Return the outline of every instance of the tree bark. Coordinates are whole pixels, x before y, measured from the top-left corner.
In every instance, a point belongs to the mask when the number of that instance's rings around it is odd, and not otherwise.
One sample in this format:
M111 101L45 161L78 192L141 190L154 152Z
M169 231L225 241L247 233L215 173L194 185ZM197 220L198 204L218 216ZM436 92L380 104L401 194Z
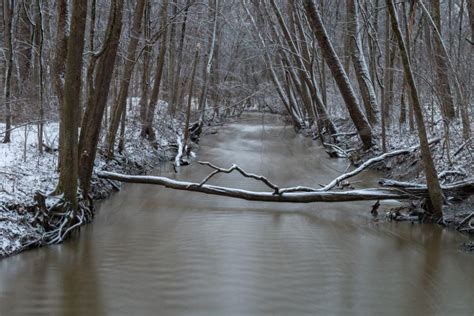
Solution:
M374 135L371 127L364 114L360 108L356 96L345 71L330 41L320 15L314 4L313 0L304 0L305 9L313 31L321 48L325 60L332 73L340 91L350 115L365 148L371 148L374 144Z
M453 97L449 77L448 66L443 53L442 43L440 41L437 36L434 36L434 57L436 73L436 85L438 89L440 97L440 101L441 111L445 119L449 121L453 119L455 116L454 100ZM439 32L441 33L441 17L440 0L433 0L433 19Z
M410 90L411 96L413 100L414 111L420 143L420 147L422 155L422 161L427 182L428 192L433 212L435 216L440 217L442 216L443 203L443 193L440 186L436 170L431 153L425 128L422 106L420 101L418 92L405 43L399 26L398 17L393 2L390 0L386 0L386 2L390 18L393 31L397 40L402 60L404 70Z
M100 132L104 113L107 102L112 77L122 28L123 0L114 0L111 4L104 44L101 50L101 54L98 58L95 67L94 83L93 87L89 92L89 96L88 101L82 122L81 132L79 142L80 164L80 171L79 176L82 190L85 195L89 194L90 185Z
M4 38L3 37L4 46L5 62L6 60L5 69L4 98L4 106L5 128L6 128L3 139L3 143L11 143L11 126L12 122L11 105L11 83L13 67L13 47L12 24L12 13L13 9L12 4L13 2L9 0L3 0L3 24L4 28L3 32Z
M208 58L205 65L203 84L201 95L199 101L199 116L198 127L195 132L198 138L201 132L204 122L204 118L207 100L208 95L209 83L213 61L214 61L214 53L216 45L217 29L217 25L219 2L221 0L212 0L214 3L212 10L210 4L209 7L209 16L212 17L212 26L208 42L208 49L207 56Z
M63 109L61 117L60 126L62 137L60 147L61 166L59 178L60 189L64 194L64 199L71 204L72 209L77 209L78 159L78 129L80 101L82 77L82 57L85 39L84 38L87 13L87 2L82 0L73 0L72 4L71 25L70 35L67 41L67 53L65 71Z
M138 0L134 12L131 30L131 37L128 46L126 59L123 76L120 85L119 94L112 113L107 139L107 157L111 157L113 156L115 141L121 118L125 115L123 113L126 106L128 96L128 92L134 67L136 63L135 58L138 43L140 39L144 8L147 0Z
M474 1L470 0L467 0L467 4L469 17L471 32L471 45L474 45Z
M171 102L170 106L172 111L172 115L175 115L175 111L180 110L180 104L179 104L182 86L182 81L181 76L183 59L184 41L186 33L187 21L189 8L190 4L190 0L187 0L185 9L183 15L183 22L182 22L180 38L177 55L177 60L175 82L174 80L173 86Z
M161 34L160 48L158 57L155 76L152 90L149 102L147 107L146 114L146 118L144 124L142 128L142 137L147 137L152 142L154 142L156 138L154 131L153 126L154 117L159 95L165 60L167 47L167 30L165 30L167 24L168 10L168 0L164 0L161 10L160 17L160 29L164 30L164 33Z
M197 66L199 58L199 47L197 47L196 50L193 63L190 81L188 97L187 104L186 116L185 120L184 133L183 141L186 148L189 147L189 135L191 110L193 93L195 76Z
M362 44L360 36L361 30L359 26L358 15L357 0L349 0L347 4L350 24L348 29L350 38L352 57L352 61L359 86L368 121L373 126L377 124L377 113L378 105L373 83L372 83L362 48Z

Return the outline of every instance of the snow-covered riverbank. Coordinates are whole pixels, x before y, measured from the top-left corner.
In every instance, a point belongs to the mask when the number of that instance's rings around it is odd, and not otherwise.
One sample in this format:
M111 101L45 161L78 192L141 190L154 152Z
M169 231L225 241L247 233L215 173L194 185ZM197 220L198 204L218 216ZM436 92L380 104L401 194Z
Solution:
M46 150L40 155L37 140L37 128L36 124L26 125L18 124L19 127L12 130L11 143L5 144L0 144L0 258L20 251L29 243L40 238L43 231L41 225L35 223L35 205L34 196L37 191L48 193L54 190L59 176L57 168L58 162L58 142L59 124L55 122L47 122L44 127L44 142ZM174 157L176 150L176 135L181 133L181 121L166 116L166 103L161 101L156 113L158 118L155 127L157 138L156 144L152 144L140 136L141 126L135 112L129 113L131 118L127 122L125 135L125 150L115 155L114 159L107 161L101 153L100 148L95 164L95 170L107 170L125 173L144 173L151 170L158 162ZM98 179L94 176L92 182L94 198L98 199L107 197L120 184ZM0 124L0 133L5 130L5 126Z

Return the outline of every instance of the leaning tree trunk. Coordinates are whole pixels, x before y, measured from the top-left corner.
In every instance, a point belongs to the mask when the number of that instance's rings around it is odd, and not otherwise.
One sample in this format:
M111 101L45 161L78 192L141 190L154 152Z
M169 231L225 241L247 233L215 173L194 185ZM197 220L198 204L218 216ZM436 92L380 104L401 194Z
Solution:
M413 100L414 111L420 143L420 147L425 174L427 182L428 192L433 212L436 217L442 217L443 197L443 193L441 189L436 170L432 157L425 128L422 106L420 101L418 92L404 40L399 26L398 17L393 2L390 0L386 0L391 22L392 28L398 43L402 60L404 70L410 90L411 96Z
M286 95L282 85L278 76L277 75L273 66L272 59L270 55L264 38L255 20L248 7L247 1L243 1L243 5L246 13L261 44L264 51L264 62L267 64L270 71L270 77L280 99L288 113L292 117L293 125L298 128L302 127L303 121L302 117L297 113L296 109L295 102L292 102L292 98L291 94Z
M122 28L123 0L114 0L111 4L104 46L101 50L101 54L96 63L93 89L89 90L89 101L86 108L82 122L81 132L79 141L80 171L79 175L81 186L85 195L89 194L90 185L100 132L113 72Z
M298 76L294 72L294 67L289 67L290 74L299 90L299 93L308 112L318 123L318 129L323 125L327 128L329 133L333 134L337 133L336 127L330 119L316 85L309 75L312 71L311 66L307 66L303 60L301 53L294 40L279 8L274 0L270 0L270 3L279 23L281 30L294 58L298 72ZM274 25L270 22L272 28L277 40L279 37L279 33ZM282 49L281 50L283 57L287 56L286 50ZM290 57L286 58L288 66L291 66ZM295 79L299 77L300 80Z
M418 0L418 2L425 15L427 16L429 24L432 26L434 34L439 42L440 44L441 51L445 60L449 66L450 71L451 70L454 81L455 88L460 104L461 119L463 130L463 136L465 140L469 140L471 133L470 126L469 103L467 97L465 93L463 93L458 73L455 69L453 64L450 58L448 51L441 35L438 29L429 12L424 4L422 0Z
M364 145L365 148L369 148L373 146L374 142L374 135L371 127L366 117L360 108L355 94L345 71L335 51L329 38L320 15L313 1L314 0L304 0L304 4L309 21L321 49L324 58L331 71L340 91L352 120Z
M115 141L121 118L124 114L123 113L126 105L131 78L135 64L135 59L136 51L140 35L143 14L146 0L139 0L135 8L131 31L131 36L127 52L126 62L124 67L124 71L120 86L117 102L113 108L107 139L107 157L113 156Z
M73 209L77 209L77 192L78 170L78 125L79 121L80 95L82 79L82 58L84 47L84 37L87 14L87 2L82 0L74 0L72 4L71 27L69 38L67 42L67 53L65 69L65 77L63 93L64 95L62 106L60 125L61 140L60 149L61 168L58 182L64 195L64 199L71 204Z
M471 45L474 45L474 1L470 0L467 0L467 4L469 17L471 32Z
M13 9L11 6L11 1L7 0L3 0L3 24L4 28L3 32L4 36L3 41L5 60L5 71L4 96L4 103L5 111L4 113L6 129L4 134L3 143L9 143L11 140L11 126L12 122L11 107L11 83L13 63L13 49L12 26L12 13Z
M352 61L359 86L368 121L369 121L373 127L377 122L377 111L378 107L377 103L377 99L366 62L362 48L362 44L360 36L361 30L359 26L358 15L357 0L349 0L347 4L350 24L348 28L350 37Z

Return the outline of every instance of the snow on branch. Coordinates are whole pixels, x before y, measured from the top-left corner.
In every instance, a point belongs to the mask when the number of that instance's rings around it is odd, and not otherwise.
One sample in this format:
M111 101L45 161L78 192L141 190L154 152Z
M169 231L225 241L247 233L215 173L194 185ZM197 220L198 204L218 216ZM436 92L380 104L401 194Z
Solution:
M220 173L224 173L228 174L234 171L239 172L242 176L254 179L262 182L272 189L274 190L274 194L279 194L279 187L271 182L266 178L262 176L250 173L247 172L238 166L233 164L230 168L226 169L216 166L209 162L199 161L198 163L202 165L208 166L215 170L204 179L198 186L202 186L208 182L211 178Z

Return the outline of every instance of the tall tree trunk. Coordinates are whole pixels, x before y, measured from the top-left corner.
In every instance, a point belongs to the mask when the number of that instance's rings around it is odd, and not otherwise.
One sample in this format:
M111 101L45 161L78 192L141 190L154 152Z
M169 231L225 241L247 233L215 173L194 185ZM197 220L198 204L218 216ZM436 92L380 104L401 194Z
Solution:
M387 129L390 125L390 108L392 107L393 97L393 61L392 57L394 54L392 51L391 34L390 17L387 11L387 15L385 23L385 42L384 65L384 74L381 105L381 126L382 148L383 152L387 152L387 142L386 133Z
M36 83L37 87L38 109L38 119L39 121L37 125L37 140L39 153L43 155L43 146L44 110L43 103L44 87L43 80L44 82L43 69L43 39L44 33L43 29L42 2L41 0L36 0L34 5L35 9L35 29L34 33L35 41L34 41L36 53L37 53L36 60L36 75L37 79Z
M434 35L434 57L436 73L436 85L439 92L442 114L447 121L452 120L455 116L454 101L451 87L449 79L448 65L444 57L443 51L442 44L438 38ZM440 0L433 0L433 19L439 32L441 33L441 17Z
M168 95L167 99L168 105L168 111L170 115L174 116L176 111L173 102L173 96L175 92L176 87L174 85L176 76L175 69L176 57L175 59L176 53L176 47L175 43L176 39L175 40L176 34L176 23L171 23L170 27L168 49L167 48L168 58ZM179 0L176 0L172 5L172 15L173 17L177 16L178 12L178 8Z
M351 42L352 61L359 86L368 121L373 125L377 124L377 113L378 105L373 83L372 83L362 48L362 44L360 36L361 30L359 26L358 15L357 0L349 0L347 4L350 24L348 28Z
M18 7L16 27L16 44L17 48L15 49L17 53L15 57L18 70L17 88L11 90L17 90L16 93L27 97L28 89L30 86L32 73L31 72L34 60L34 52L31 41L34 37L33 30L34 23L28 11L28 6L31 1L14 1L18 3ZM11 10L15 10L13 6Z
M66 22L68 18L67 4L67 0L58 0L57 5L56 3L58 17L56 31L56 36L54 48L54 53L52 65L52 73L51 75L54 88L58 103L58 109L60 120L62 120L62 115L64 99L64 84L62 79L64 75L67 55L67 51L68 39L66 29ZM58 140L58 143L61 147L63 135L63 130L60 128ZM60 169L62 160L61 150L59 150L58 169ZM57 187L57 192L62 192L62 185L60 177Z
M374 137L372 129L364 114L360 108L356 96L345 71L330 41L320 15L314 4L313 0L304 0L305 9L313 31L321 48L325 60L332 73L335 80L338 86L352 120L364 145L365 148L369 148L373 146L374 142Z
M260 42L263 48L264 52L264 60L270 71L270 78L274 85L278 95L288 113L291 117L293 121L293 125L297 128L302 128L303 118L296 113L295 108L295 103L292 98L290 94L286 95L279 78L277 75L273 66L272 59L270 55L265 41L263 36L260 32L256 21L252 14L251 14L246 0L244 0L243 5L247 15L249 18Z
M474 45L474 1L470 0L467 0L467 4L469 17L471 32L471 45Z
M66 59L65 72L63 108L61 112L60 129L62 135L60 147L60 152L61 166L60 170L59 181L65 200L69 202L73 209L77 209L78 159L78 129L80 101L82 77L82 57L85 39L84 38L87 15L87 1L79 0L73 0L72 4L71 25L70 35L67 41L67 55Z
M439 42L441 46L441 51L445 60L449 66L452 73L452 77L454 78L455 90L457 94L460 104L461 119L463 130L463 136L465 140L469 140L471 133L470 126L469 103L466 96L463 92L459 76L454 67L447 49L445 45L441 34L438 29L429 12L425 6L422 0L418 0L421 7L424 13L427 17L429 23L433 29L434 34Z
M101 55L98 57L94 73L93 87L89 92L89 96L88 101L82 122L81 132L79 142L80 164L80 169L79 176L82 190L85 195L89 194L90 185L100 132L104 113L110 88L122 28L123 0L114 0L111 4L104 44L101 50Z
M389 12L392 28L398 43L404 70L410 89L411 96L413 100L415 118L420 142L420 147L425 174L427 182L428 191L433 213L437 217L442 217L443 199L443 193L441 189L436 170L431 153L425 128L422 106L420 101L418 92L405 43L399 26L398 17L392 0L386 0L387 7Z
M186 33L187 21L189 8L190 4L190 0L187 0L185 9L183 15L183 22L182 22L180 38L177 54L176 72L175 80L173 84L172 97L171 99L172 101L170 105L173 115L175 114L176 110L180 110L180 106L179 102L182 89L182 80L181 78L183 59L184 41Z
M143 53L143 62L142 77L139 106L139 114L142 125L146 124L145 123L146 117L146 112L148 103L149 79L150 58L152 49L151 45L147 43L151 39L151 35L150 16L151 6L150 1L147 1L144 14L144 41L145 45Z
M204 79L202 92L200 97L199 106L199 125L197 131L197 135L200 135L204 121L205 110L207 101L209 85L209 80L211 73L212 66L214 59L214 53L216 45L217 29L217 20L218 16L219 0L212 0L214 3L213 9L209 11L209 15L212 16L212 26L210 36L208 43L208 54L207 52L208 59L205 64Z
M107 157L112 157L113 155L116 136L121 119L124 115L123 113L126 106L130 82L135 64L137 46L140 38L143 15L146 0L138 0L134 11L131 29L131 37L128 46L126 59L123 76L120 85L119 94L112 113L107 138Z
M161 10L160 17L160 28L165 31L161 35L159 54L157 59L157 63L153 86L149 102L148 103L145 122L142 129L142 137L147 137L152 142L154 142L156 138L153 127L153 124L156 106L158 102L158 100L160 89L164 66L166 56L167 44L167 33L169 33L165 29L167 25L168 9L168 0L164 0Z
M185 148L189 148L189 136L191 109L193 93L195 76L197 66L199 58L199 47L197 47L196 50L192 67L188 96L186 114L183 140Z
M12 21L13 1L7 0L3 0L3 24L4 28L3 32L4 36L3 40L4 44L5 64L5 71L4 96L4 104L5 110L4 115L5 119L6 129L4 134L3 143L9 143L11 140L11 126L12 122L11 105L11 84L13 65L13 49L12 26Z

